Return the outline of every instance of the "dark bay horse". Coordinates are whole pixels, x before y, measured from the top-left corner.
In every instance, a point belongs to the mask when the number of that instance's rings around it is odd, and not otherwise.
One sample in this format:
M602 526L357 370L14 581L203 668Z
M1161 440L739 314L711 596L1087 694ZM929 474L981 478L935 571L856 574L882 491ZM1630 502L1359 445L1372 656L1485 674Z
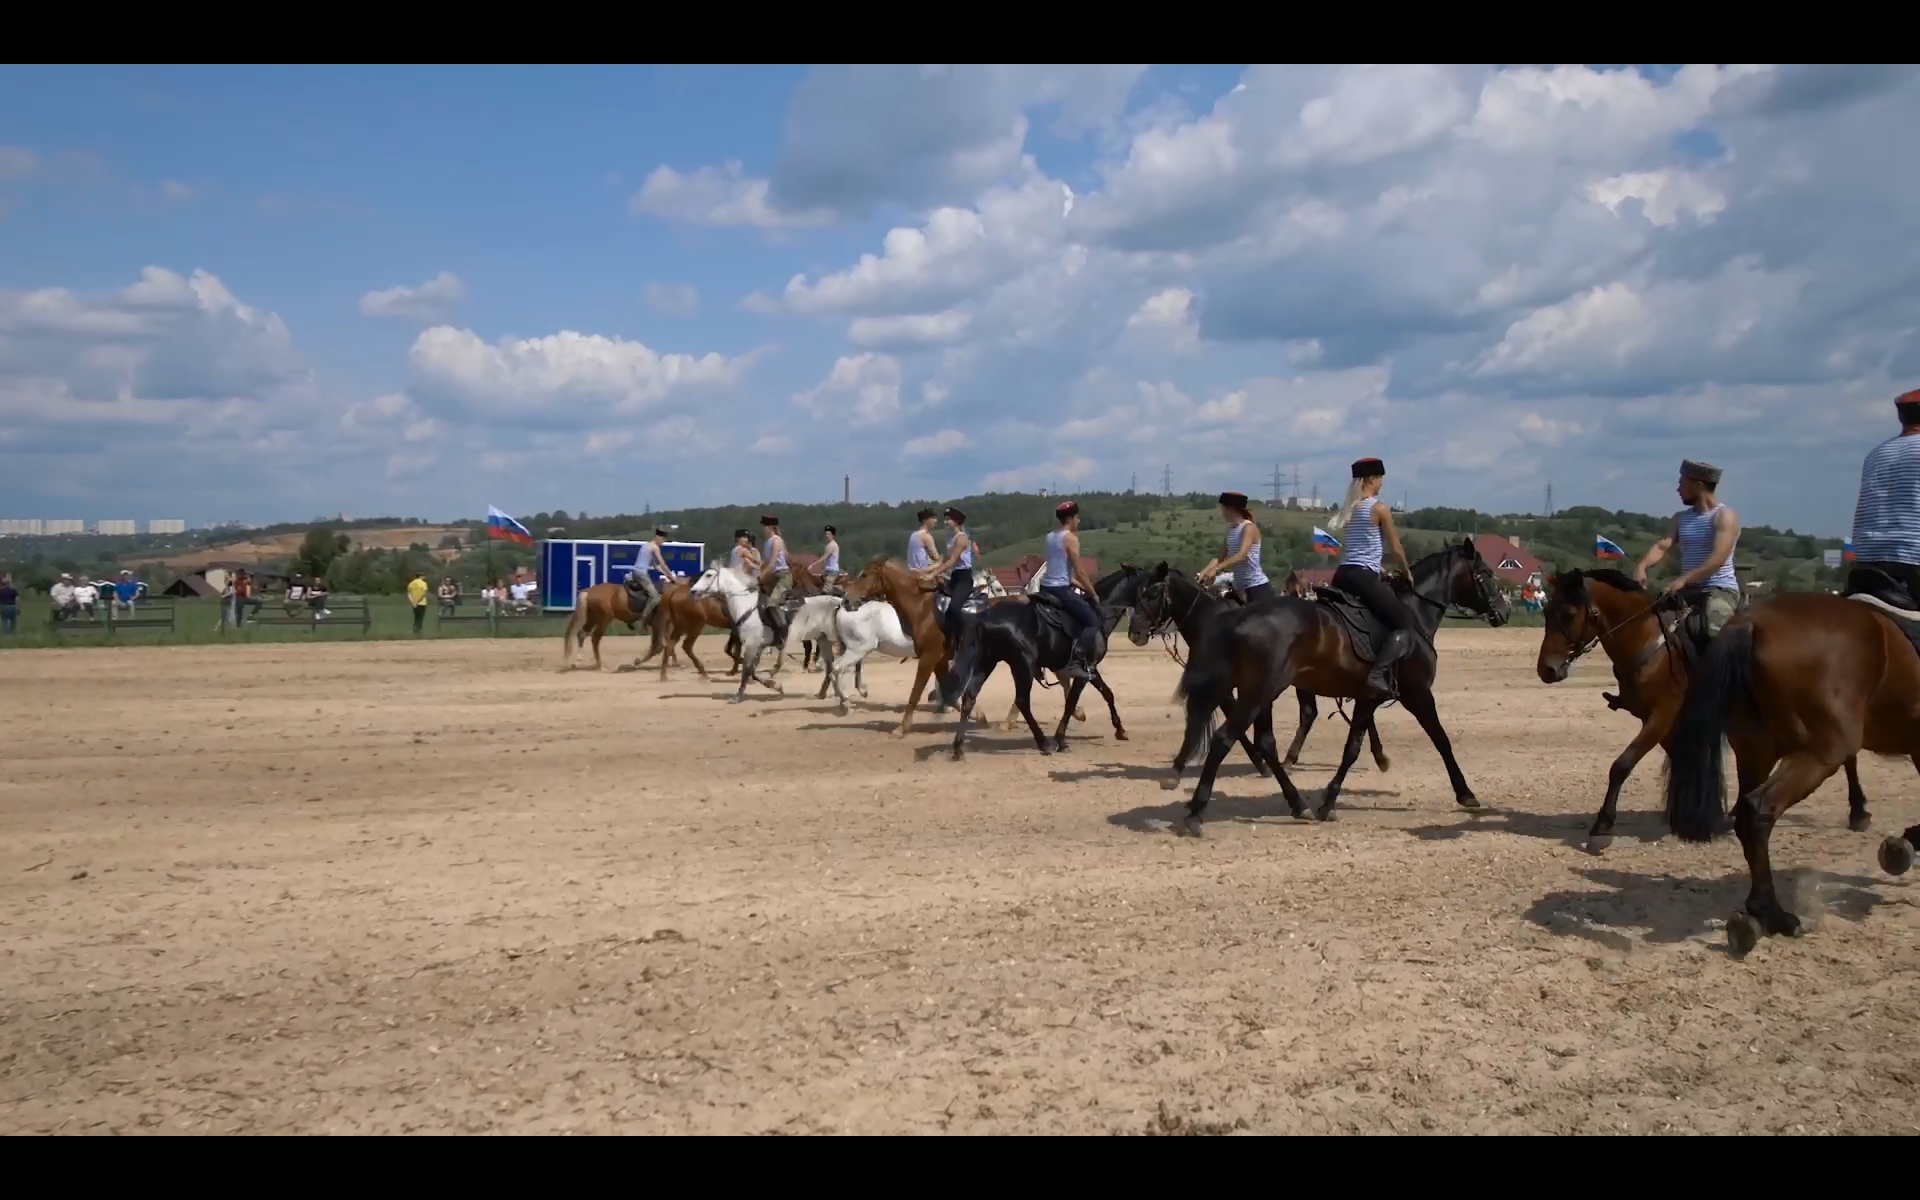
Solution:
M1205 628L1221 613L1240 607L1214 592L1202 588L1195 580L1163 561L1155 566L1141 583L1128 635L1132 644L1143 647L1156 635L1167 639L1175 630L1190 648L1198 644ZM1265 761L1276 751L1271 706L1256 716L1252 733L1266 753L1259 752L1244 734L1237 740L1261 776L1271 775ZM1282 764L1297 766L1300 750L1319 712L1314 695L1303 688L1295 687L1300 710L1296 733ZM1375 764L1384 773L1390 764L1381 744L1377 728L1369 723L1367 734Z
M1332 820L1339 789L1359 753L1362 735L1382 701L1370 698L1366 681L1372 665L1355 654L1343 621L1322 602L1284 597L1221 614L1204 632L1181 679L1187 712L1186 738L1173 763L1175 779L1204 744L1208 752L1181 832L1196 836L1222 760L1251 723L1289 686L1304 686L1317 695L1355 699L1357 703L1338 770L1327 785L1316 817ZM1460 607L1487 618L1496 627L1505 623L1511 610L1489 569L1468 538L1413 563L1412 582L1393 581L1417 629L1414 648L1397 664L1399 702L1414 715L1441 755L1461 808L1480 808L1454 757L1449 739L1439 720L1431 688L1439 665L1433 637L1447 608ZM1268 760L1294 817L1305 817L1305 804L1280 761ZM1220 735L1207 738L1208 719L1224 704L1231 705Z
M740 643L721 598L714 596L698 597L691 595L691 580L677 579L662 590L662 597L651 618L652 643L647 654L635 662L636 669L657 655L661 656L660 676L664 683L676 641L705 681L711 677L692 649L706 628L726 629L730 635L725 650L734 663L727 676L737 674L741 666ZM617 588L624 594L627 590L624 584L601 584L597 588Z
M952 750L954 760L963 758L965 733L974 702L996 666L1006 662L1015 684L1015 701L1042 755L1050 752L1044 735L1030 709L1031 687L1040 669L1062 670L1071 658L1075 640L1041 613L1052 601L1043 594L1021 602L1011 598L996 602L978 615L962 614L952 663L942 685L943 694L954 697L959 715ZM1133 605L1144 571L1124 563L1121 568L1094 582L1104 633L1110 636L1120 617ZM1052 751L1067 749L1066 732L1087 681L1071 678ZM1118 741L1128 740L1113 694L1094 665L1090 673L1093 684L1107 702Z
M1548 580L1549 599L1545 611L1545 630L1536 669L1543 683L1564 682L1574 661L1598 646L1612 663L1620 695L1607 698L1610 706L1626 710L1643 724L1609 769L1607 793L1586 841L1590 852L1598 854L1611 845L1620 791L1632 771L1656 745L1665 747L1684 700L1692 669L1700 655L1677 599L1668 601L1617 569L1589 569L1564 572ZM1872 825L1853 756L1844 763L1849 790L1849 829L1865 833Z
M1769 838L1779 818L1861 751L1908 758L1920 767L1920 655L1896 619L1863 602L1823 593L1786 593L1730 620L1697 666L1671 736L1666 801L1669 828L1685 842L1708 842L1725 822L1723 735L1735 754L1738 786L1732 821L1750 871L1750 891L1743 910L1728 922L1729 948L1742 955L1764 934L1797 934L1801 921L1778 901L1770 865Z

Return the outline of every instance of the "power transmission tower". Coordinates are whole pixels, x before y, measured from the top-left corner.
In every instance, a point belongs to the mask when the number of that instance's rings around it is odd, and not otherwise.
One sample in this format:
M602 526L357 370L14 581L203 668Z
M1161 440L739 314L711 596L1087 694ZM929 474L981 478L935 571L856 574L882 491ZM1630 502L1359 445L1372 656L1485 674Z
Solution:
M1551 482L1546 483L1546 509L1544 516L1548 518L1552 517L1554 512L1553 499L1553 491Z
M1295 509L1299 509L1299 503L1301 484L1299 469L1296 461L1293 467L1290 483L1290 489L1288 499L1288 506Z
M1281 502L1281 478L1279 468L1275 463L1271 478L1270 505L1277 507Z
M1132 472L1130 478L1128 491L1130 495L1137 490L1137 472Z
M1170 463L1164 465L1163 474L1163 495L1169 499L1172 493L1171 488L1171 470Z

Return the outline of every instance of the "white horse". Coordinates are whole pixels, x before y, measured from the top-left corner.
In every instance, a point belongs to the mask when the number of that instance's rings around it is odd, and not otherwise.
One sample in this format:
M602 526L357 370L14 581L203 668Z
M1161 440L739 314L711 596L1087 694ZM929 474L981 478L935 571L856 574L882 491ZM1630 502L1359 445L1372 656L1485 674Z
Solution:
M850 669L855 672L855 688L864 699L869 695L858 673L865 658L876 651L905 661L917 657L913 642L892 605L879 599L867 600L856 609L847 611L838 597L813 597L805 601L791 628L789 636L841 642L845 653L827 663L820 697L830 684L839 700L839 713L845 716L849 705L840 679Z
M756 673L761 656L771 640L770 632L761 620L758 612L760 595L757 585L749 575L732 567L716 563L705 570L691 586L691 594L696 597L717 594L721 596L733 626L741 641L740 651L742 666L740 686L730 703L743 702L746 684L751 679L777 693L784 694L782 686L772 679L762 679Z

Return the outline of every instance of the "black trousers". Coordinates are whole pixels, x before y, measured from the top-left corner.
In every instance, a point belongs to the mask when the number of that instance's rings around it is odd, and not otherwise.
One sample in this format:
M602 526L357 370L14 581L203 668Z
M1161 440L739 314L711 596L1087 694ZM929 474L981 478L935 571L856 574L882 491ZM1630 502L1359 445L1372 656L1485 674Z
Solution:
M1274 594L1273 584L1269 581L1244 589L1248 604L1271 598Z
M973 568L956 566L951 570L945 589L950 599L942 624L942 631L950 650L957 636L961 609L974 592Z
M1413 617L1407 607L1379 574L1367 568L1345 563L1337 569L1331 581L1331 586L1358 597L1371 612L1394 629L1414 633Z
M1866 568L1882 572L1902 584L1916 600L1920 600L1920 566L1904 563L1884 561L1858 561L1851 565L1854 570Z

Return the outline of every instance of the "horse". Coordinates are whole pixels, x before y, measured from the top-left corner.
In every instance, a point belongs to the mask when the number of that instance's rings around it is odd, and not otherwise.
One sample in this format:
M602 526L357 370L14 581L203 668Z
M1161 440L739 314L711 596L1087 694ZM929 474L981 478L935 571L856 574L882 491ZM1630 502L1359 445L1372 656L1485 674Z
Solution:
M1845 597L1822 593L1784 593L1729 621L1696 666L1671 735L1665 801L1669 828L1684 842L1708 842L1725 824L1723 736L1735 753L1738 793L1731 820L1749 868L1750 890L1742 911L1727 921L1730 950L1742 956L1764 935L1798 934L1801 921L1777 899L1768 846L1777 819L1861 751L1920 760L1920 614L1900 586L1876 572L1854 571ZM1882 864L1890 870L1909 864L1914 829L1882 846Z
M896 736L904 737L911 731L912 719L929 679L944 679L949 665L948 647L938 619L934 593L928 584L884 554L870 561L846 586L845 597L850 609L869 599L884 599L894 607L914 646L917 663L915 682ZM941 687L936 698L936 712L945 707L946 691Z
M1288 687L1298 684L1319 695L1349 698L1357 702L1339 768L1326 787L1316 818L1332 821L1339 789L1359 753L1362 735L1381 703L1366 685L1373 663L1356 652L1356 640L1384 641L1379 621L1353 600L1329 586L1313 601L1284 597L1223 614L1206 629L1185 670L1176 695L1185 697L1187 716L1185 739L1172 764L1176 784L1186 764L1204 743L1208 748L1202 772L1179 832L1196 837L1221 762L1249 725ZM1409 607L1416 634L1414 647L1396 666L1400 702L1415 716L1443 759L1460 808L1480 808L1453 755L1451 743L1438 717L1431 689L1439 666L1433 638L1445 610L1456 605L1502 626L1510 617L1510 606L1469 537L1413 563L1411 582L1393 581L1401 600ZM1268 759L1294 817L1306 816L1305 804L1277 756ZM1231 698L1231 709L1220 736L1206 736L1210 717Z
M1197 645L1205 629L1218 614L1236 607L1225 595L1202 588L1197 582L1163 561L1156 566L1140 588L1135 613L1128 635L1132 644L1143 647L1156 635L1170 642L1175 630L1190 647ZM1237 741L1262 777L1270 775L1265 758L1276 752L1271 707L1256 715L1253 733L1266 753L1256 750L1244 734ZM1319 712L1314 694L1301 687L1295 687L1299 710L1296 733L1282 764L1296 767L1302 746ZM1383 749L1376 726L1370 723L1366 729L1372 755L1378 769L1385 773L1391 764ZM1300 599L1296 592L1287 593Z
M813 597L805 602L793 622L789 636L816 640L828 646L836 640L846 649L836 658L823 651L823 680L817 698L824 699L830 686L839 698L839 715L846 715L849 706L840 680L849 668L854 672L854 687L864 699L868 694L860 675L865 659L875 651L904 660L918 657L911 638L907 635L896 610L886 601L872 600L848 610L840 597Z
M717 563L708 567L692 584L688 592L697 599L717 595L725 606L730 626L740 637L742 670L739 688L729 702L743 702L746 684L751 680L779 694L784 694L780 684L770 678L759 678L757 672L760 656L770 643L771 634L759 616L761 596L756 582L744 572Z
M623 583L608 582L594 585L577 595L573 611L563 632L562 671L570 670L575 651L591 637L595 670L602 669L600 643L606 631L614 621L624 622L631 630L640 619L640 613L630 605L628 590Z
M735 664L727 676L737 673L740 665L739 640L722 601L716 596L697 597L692 594L690 581L678 580L662 589L662 597L650 621L652 643L647 655L635 660L634 667L638 668L657 655L661 655L661 681L665 681L676 641L699 672L703 681L710 681L711 677L692 649L699 636L709 627L729 630L726 651Z
M1071 660L1076 638L1065 630L1068 619L1049 595L1042 593L1029 602L997 602L978 615L962 613L960 634L943 692L956 698L959 717L951 754L956 762L964 757L964 738L973 703L996 665L1005 661L1014 678L1016 704L1042 754L1050 753L1046 740L1030 709L1031 686L1039 668L1046 667L1059 671ZM1095 597L1103 616L1103 635L1110 635L1120 616L1133 606L1143 571L1125 563L1120 569L1095 582ZM1066 729L1088 680L1071 679L1052 751L1066 751ZM1117 742L1128 740L1112 693L1094 665L1089 663L1091 680L1108 704Z
M1600 854L1611 844L1620 791L1634 768L1657 745L1668 748L1670 732L1681 708L1693 667L1707 646L1704 627L1671 610L1681 605L1649 592L1645 585L1614 569L1589 569L1564 572L1547 580L1546 626L1537 662L1538 677L1548 685L1565 681L1574 662L1597 646L1608 654L1620 691L1618 696L1603 694L1611 709L1624 709L1643 723L1635 736L1611 765L1605 799L1586 840L1589 853ZM1865 833L1872 825L1853 756L1844 763L1849 790L1849 829Z

